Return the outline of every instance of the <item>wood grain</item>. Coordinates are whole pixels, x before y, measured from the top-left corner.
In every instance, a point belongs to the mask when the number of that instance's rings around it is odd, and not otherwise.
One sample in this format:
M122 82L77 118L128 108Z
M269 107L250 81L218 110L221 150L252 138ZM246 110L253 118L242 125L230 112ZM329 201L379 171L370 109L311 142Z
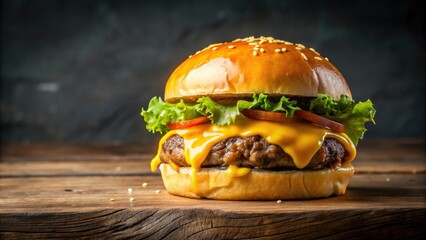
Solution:
M66 144L10 144L1 146L0 176L8 177L41 176L80 176L135 175L158 175L158 172L152 173L149 168L149 162L155 154L156 145L135 145L101 144L72 145ZM406 139L404 140L373 140L361 142L357 156L353 163L358 174L365 173L426 173L425 151L426 141Z
M345 195L337 197L304 201L288 201L278 204L274 201L228 201L196 200L173 196L167 193L163 186L161 178L157 176L115 176L107 177L103 176L91 177L39 177L17 178L2 178L0 184L1 193L0 198L1 212L13 212L17 211L34 212L55 211L96 210L108 208L125 208L129 207L141 209L156 207L163 209L176 208L207 208L243 212L263 212L319 210L391 208L403 208L408 206L412 208L423 208L425 204L424 199L426 188L425 174L419 174L407 176L403 174L359 175L354 176ZM133 193L129 196L128 188L132 188ZM148 187L141 187L144 182L148 183ZM129 201L130 197L134 197L134 201ZM110 202L110 198L115 198L114 202ZM161 193L155 193L158 189Z
M0 239L94 238L179 239L300 239L327 238L331 239L388 238L420 239L426 234L423 224L426 220L426 182L424 141L410 140L377 140L359 148L358 156L354 163L357 169L345 196L301 201L227 201L197 200L178 197L168 194L158 173L151 173L147 165L155 150L153 146L112 145L108 144L72 145L61 144L9 145L1 146L0 179ZM141 187L145 181L149 186ZM129 195L128 188L133 190Z
M402 174L378 175L355 175L345 196L303 201L290 201L278 203L271 201L262 202L254 201L235 202L187 199L170 195L166 192L159 176L133 177L120 176L108 177L69 177L65 178L53 177L3 178L0 185L1 191L0 205L1 210L0 231L4 237L19 238L83 237L94 238L105 236L112 237L130 237L160 239L160 238L181 239L189 237L190 239L213 238L262 238L267 239L327 237L336 238L352 238L356 236L373 236L384 238L392 236L409 237L418 237L425 233L421 226L426 217L425 198L426 185L424 174L417 174L408 178ZM130 186L134 190L130 196L127 190ZM141 187L142 182L148 182L148 187ZM134 197L134 201L129 201L130 197ZM116 199L111 203L110 198Z
M69 212L56 213L53 218L51 213L7 214L3 214L1 232L3 238L47 239L60 236L61 238L116 239L130 238L143 239L298 239L316 239L320 238L335 239L419 239L424 236L423 224L425 211L404 209L398 211L390 209L364 210L357 209L349 211L344 210L328 211L292 212L271 214L255 213L224 212L220 210L200 209L177 209L171 210L150 209L143 211L124 209L113 210L108 209L77 214Z

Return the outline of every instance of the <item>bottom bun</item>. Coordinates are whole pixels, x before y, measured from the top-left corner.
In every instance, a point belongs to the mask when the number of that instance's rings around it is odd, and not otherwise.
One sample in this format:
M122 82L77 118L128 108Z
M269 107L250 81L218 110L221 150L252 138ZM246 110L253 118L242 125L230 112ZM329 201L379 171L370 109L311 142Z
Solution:
M264 200L305 199L320 198L344 194L350 179L353 175L355 168L349 163L342 165L339 169L307 170L275 171L261 170L254 169L249 173L241 177L232 177L227 174L225 170L214 168L202 168L201 171L191 177L191 168L187 167L181 167L177 173L169 164L161 164L160 168L164 184L168 192L174 195L192 198L205 198L223 200Z

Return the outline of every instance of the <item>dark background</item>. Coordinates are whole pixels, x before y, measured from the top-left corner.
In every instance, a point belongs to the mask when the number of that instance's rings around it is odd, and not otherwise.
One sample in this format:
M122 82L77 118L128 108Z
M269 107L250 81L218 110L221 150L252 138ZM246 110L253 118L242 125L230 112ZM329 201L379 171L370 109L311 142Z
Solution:
M212 43L228 41L248 36L271 36L289 41L301 43L316 49L330 60L342 72L351 88L354 98L358 100L371 99L377 108L376 127L371 124L365 138L392 137L426 137L425 100L425 12L420 1L357 1L344 3L339 1L224 1L45 1L20 0L16 1L1 1L1 142L71 141L76 142L107 141L128 142L150 141L159 137L147 132L139 111L155 95L163 95L163 87L174 68L189 55Z

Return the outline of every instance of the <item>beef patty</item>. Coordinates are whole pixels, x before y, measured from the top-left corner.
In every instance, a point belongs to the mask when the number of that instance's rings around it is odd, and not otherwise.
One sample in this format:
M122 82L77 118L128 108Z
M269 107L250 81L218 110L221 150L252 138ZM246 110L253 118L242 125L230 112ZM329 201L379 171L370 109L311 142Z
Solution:
M208 155L201 165L203 167L224 167L232 164L240 167L244 167L275 170L286 169L297 169L292 159L288 154L284 152L282 148L277 145L268 143L265 139L257 135L248 137L234 137L228 138L219 142L213 146ZM321 147L316 153L309 163L304 169L311 169L315 170L319 169L328 168L334 169L340 166L346 153L344 148L336 139L326 138ZM182 137L178 135L173 135L163 143L162 150L160 154L161 162L168 163L172 162L179 166L184 167L190 166L185 160L184 151L184 142Z

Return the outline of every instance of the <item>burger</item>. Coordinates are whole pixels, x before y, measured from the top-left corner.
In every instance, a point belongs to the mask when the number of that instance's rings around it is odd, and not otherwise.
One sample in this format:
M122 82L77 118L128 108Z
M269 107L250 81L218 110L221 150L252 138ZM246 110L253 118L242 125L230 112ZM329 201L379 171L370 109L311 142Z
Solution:
M225 43L213 44L191 56L180 64L171 75L166 84L164 98L156 97L152 98L147 109L142 109L141 113L149 131L162 134L157 153L151 162L152 171L160 170L165 187L170 194L184 197L229 200L272 200L320 198L344 194L354 171L351 161L356 157L356 146L366 130L365 123L369 121L374 122L375 110L371 101L355 102L352 98L351 92L342 74L324 57L312 48L269 37L250 37Z

